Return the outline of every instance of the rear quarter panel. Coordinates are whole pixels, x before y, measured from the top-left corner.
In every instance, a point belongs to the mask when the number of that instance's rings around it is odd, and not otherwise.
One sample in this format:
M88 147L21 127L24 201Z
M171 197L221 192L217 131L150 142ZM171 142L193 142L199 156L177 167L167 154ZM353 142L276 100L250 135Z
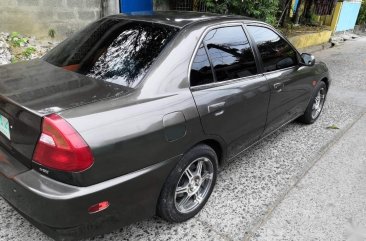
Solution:
M81 173L76 173L73 177L78 185L86 186L136 171L182 154L188 150L194 145L208 137L203 134L201 123L192 94L190 90L188 81L189 63L198 40L203 31L202 26L191 29L182 29L177 36L165 49L151 68L145 79L134 92L120 98L102 101L62 112L61 114L81 135L90 146L95 158L95 163L91 168ZM166 137L167 131L163 124L169 125L168 133L178 132L185 128L185 135L175 140ZM174 121L183 119L183 123L174 123ZM179 112L179 114L169 114Z
M115 100L104 103L110 108L99 111L98 106L92 105L86 106L74 112L70 111L62 115L81 135L91 148L94 155L95 161L91 168L81 173L74 175L80 185L89 185L133 172L184 153L193 143L197 142L202 134L202 130L194 102L191 95L190 91L186 89L172 95L157 97L153 99L140 101L142 102L131 105L123 106L127 100ZM169 127L178 130L185 128L185 133L177 139L173 140L169 140L166 135L166 130L163 123L164 116L178 111L182 113L186 120Z

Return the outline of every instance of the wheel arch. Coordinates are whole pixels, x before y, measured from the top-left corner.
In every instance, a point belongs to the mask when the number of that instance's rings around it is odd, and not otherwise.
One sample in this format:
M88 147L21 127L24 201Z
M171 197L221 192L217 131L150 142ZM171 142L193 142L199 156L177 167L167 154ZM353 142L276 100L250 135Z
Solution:
M224 144L219 141L215 139L206 139L199 142L191 148L200 144L204 144L212 148L215 152L218 158L218 163L220 167L224 162L226 155L226 150Z
M328 92L329 88L329 84L330 86L329 79L327 77L323 77L320 81L324 82L326 84L327 90Z

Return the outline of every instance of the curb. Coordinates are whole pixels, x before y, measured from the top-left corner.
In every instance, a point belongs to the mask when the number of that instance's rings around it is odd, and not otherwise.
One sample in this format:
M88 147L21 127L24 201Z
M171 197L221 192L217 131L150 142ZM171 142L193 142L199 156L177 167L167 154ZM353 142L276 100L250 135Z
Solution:
M331 43L324 43L324 44L312 46L311 47L303 48L298 49L299 52L302 53L312 53L320 51L331 48L333 47Z
M249 241L258 230L269 220L273 213L273 212L286 197L297 185L303 178L313 167L329 150L332 147L344 136L344 134L348 132L366 113L362 111L356 118L353 122L348 125L338 133L334 137L334 138L327 143L321 147L320 151L314 156L306 169L298 176L293 179L293 183L278 199L273 205L269 207L268 212L263 217L259 219L255 225L245 234L243 241Z

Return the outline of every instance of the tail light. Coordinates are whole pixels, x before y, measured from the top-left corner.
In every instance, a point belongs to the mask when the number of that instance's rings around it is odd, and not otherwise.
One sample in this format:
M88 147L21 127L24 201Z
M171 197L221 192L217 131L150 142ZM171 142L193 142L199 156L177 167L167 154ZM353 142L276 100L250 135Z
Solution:
M53 169L68 172L79 172L88 169L94 162L92 153L89 147L83 139L71 125L55 113L44 117L42 125L42 132L35 149L33 157L33 161L43 166Z

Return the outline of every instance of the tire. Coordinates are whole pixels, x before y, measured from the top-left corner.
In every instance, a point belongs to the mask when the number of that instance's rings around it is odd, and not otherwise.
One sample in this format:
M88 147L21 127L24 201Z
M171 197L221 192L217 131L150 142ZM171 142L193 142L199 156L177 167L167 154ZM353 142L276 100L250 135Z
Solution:
M162 218L170 222L183 222L193 217L203 208L210 196L216 183L218 164L218 159L214 150L210 147L206 145L201 144L196 146L186 153L169 175L164 185L159 198L157 210L157 214ZM201 165L201 175L198 174L198 168Z
M327 91L327 87L325 83L321 80L316 87L309 103L304 113L298 120L303 123L307 124L311 124L315 122L318 118L319 117L324 105L326 98Z

